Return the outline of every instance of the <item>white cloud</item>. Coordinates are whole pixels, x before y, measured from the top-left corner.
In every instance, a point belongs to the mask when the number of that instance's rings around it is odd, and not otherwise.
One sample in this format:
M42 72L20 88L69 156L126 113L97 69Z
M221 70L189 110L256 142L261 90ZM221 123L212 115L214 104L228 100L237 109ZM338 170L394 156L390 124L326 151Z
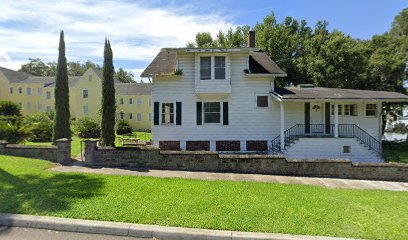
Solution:
M208 31L215 35L219 29L224 29L233 26L226 17L215 14L203 15L194 14L191 8L177 8L169 7L155 8L139 3L132 2L76 0L64 1L50 1L10 0L2 0L0 19L0 53L7 53L12 60L27 61L28 57L41 58L45 61L55 61L57 57L59 30L64 28L68 60L83 61L90 59L102 59L104 37L108 36L111 41L115 59L134 61L150 61L162 47L182 47L193 40L196 33L200 31ZM0 66L7 62L0 57Z

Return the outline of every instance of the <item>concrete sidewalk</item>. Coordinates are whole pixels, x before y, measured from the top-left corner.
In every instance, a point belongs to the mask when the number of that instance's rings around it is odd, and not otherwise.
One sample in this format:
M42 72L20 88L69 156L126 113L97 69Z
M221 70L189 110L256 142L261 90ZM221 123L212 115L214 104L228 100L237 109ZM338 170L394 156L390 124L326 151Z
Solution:
M29 228L55 230L60 231L99 234L118 236L125 236L143 238L151 238L165 240L181 240L186 239L205 240L262 240L299 240L303 239L312 240L327 240L325 239L335 240L346 239L340 238L317 236L308 236L284 234L259 233L249 232L223 231L219 230L199 229L161 226L153 225L132 224L128 223L109 222L86 220L38 216L14 214L0 214L0 226ZM1 238L1 230L0 235Z
M408 191L408 183L400 182L381 181L363 180L340 179L328 178L305 177L283 176L272 175L250 174L228 173L199 172L183 171L160 170L146 169L135 170L115 168L94 168L76 165L78 166L58 166L51 169L52 171L63 172L71 172L90 173L114 175L147 176L165 178L182 178L189 179L212 180L246 181L292 184L300 184L320 186L330 188L368 189L386 190L395 191Z

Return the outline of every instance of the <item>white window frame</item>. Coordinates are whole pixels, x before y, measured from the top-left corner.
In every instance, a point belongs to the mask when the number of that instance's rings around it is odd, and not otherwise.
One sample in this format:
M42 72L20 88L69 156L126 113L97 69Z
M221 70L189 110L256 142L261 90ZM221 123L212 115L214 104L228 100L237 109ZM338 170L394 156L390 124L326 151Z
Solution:
M22 87L19 87L18 89L18 93L21 94L22 94L23 90L22 92Z
M83 114L85 115L89 115L89 107L86 105L84 105L83 108Z
M129 119L133 119L133 113L129 113Z
M202 103L202 124L205 125L222 125L223 123L223 106L222 101L206 101ZM204 108L205 103L215 103L215 102L220 104L220 121L217 123L209 123L205 122L205 106Z
M37 88L37 94L38 96L42 96L42 88Z
M142 99L140 98L138 98L137 103L138 106L141 106L142 104Z
M125 115L124 112L119 112L120 121L121 120L123 120Z
M51 91L46 91L46 99L51 99Z
M378 104L376 103L365 103L364 113L365 117L371 118L375 118L377 117L379 113L378 112ZM375 115L367 115L367 106L369 105L374 105L375 107ZM374 109L369 109L372 110Z
M160 125L167 126L175 125L176 119L176 102L174 101L162 101L164 102L160 102L159 109L159 117ZM173 104L173 123L163 123L163 112L162 114L163 108L163 104Z
M26 93L29 97L31 94L31 88L26 88Z
M10 87L9 92L11 94L13 94L13 90L14 92L13 87Z
M129 104L132 105L133 103L133 98L129 98Z
M230 59L229 54L225 53L209 53L205 54L197 54L197 80L201 82L220 81L220 82L224 81L228 81L230 76L230 72L229 63ZM211 78L207 80L201 80L201 70L200 72L201 66L201 57L211 57ZM220 56L225 57L225 79L215 79L215 58L216 56Z
M120 105L123 105L124 103L124 99L122 98L120 98Z
M138 113L137 114L137 121L142 121L142 113L140 112ZM175 116L174 117L175 119Z
M260 109L267 109L271 107L271 99L269 95L267 94L255 94L255 108ZM257 102L258 97L267 97L268 99L268 106L266 107L259 107L258 104L258 100Z

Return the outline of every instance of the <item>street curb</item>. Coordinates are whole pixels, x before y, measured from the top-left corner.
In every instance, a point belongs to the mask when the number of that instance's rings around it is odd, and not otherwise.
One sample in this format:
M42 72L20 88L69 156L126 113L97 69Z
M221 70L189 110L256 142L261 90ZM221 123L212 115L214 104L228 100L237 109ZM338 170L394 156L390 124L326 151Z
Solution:
M298 240L302 239L315 240L321 240L325 239L336 240L345 240L346 238L323 237L315 236L307 236L284 234L258 233L248 232L224 231L220 230L200 229L162 226L124 223L75 219L40 216L17 214L0 214L0 226L35 228L62 231L110 235L117 236L127 236L143 238L155 238L165 240L181 240L185 239L204 240L266 240Z

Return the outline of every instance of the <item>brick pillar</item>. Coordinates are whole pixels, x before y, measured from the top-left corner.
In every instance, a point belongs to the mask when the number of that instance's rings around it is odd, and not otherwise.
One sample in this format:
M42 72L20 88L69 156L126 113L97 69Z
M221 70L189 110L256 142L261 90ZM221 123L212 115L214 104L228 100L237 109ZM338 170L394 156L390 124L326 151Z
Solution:
M70 139L62 138L64 139L59 139L56 141L57 147L57 162L63 164L69 163L71 159L71 139Z
M85 146L84 159L85 163L92 163L96 161L95 156L95 151L97 148L97 140L85 140Z

